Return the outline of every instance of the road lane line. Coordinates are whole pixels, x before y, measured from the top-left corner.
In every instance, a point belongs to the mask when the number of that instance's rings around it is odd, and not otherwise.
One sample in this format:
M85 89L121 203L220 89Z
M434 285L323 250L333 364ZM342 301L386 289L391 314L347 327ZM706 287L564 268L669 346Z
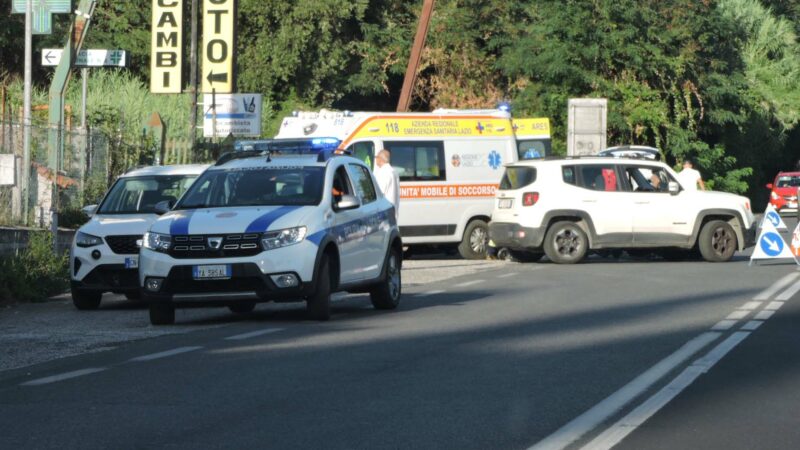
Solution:
M605 421L663 377L690 358L696 353L719 337L723 333L715 332L706 332L689 341L676 351L659 362L614 393L565 425L546 438L529 449L531 450L562 449L573 443Z
M752 331L753 331L760 327L764 322L759 320L751 320L741 327L741 330Z
M742 319L747 316L750 312L751 311L745 310L737 310L735 311L734 311L726 317L726 319L731 320L738 320Z
M766 320L770 318L775 312L776 311L768 311L764 310L766 311L761 311L757 313L754 317L754 319L759 320Z
M732 320L724 319L715 324L711 329L715 331L725 331L731 329L737 322L736 320Z
M757 301L749 301L751 302L747 302L738 308L741 310L746 310L750 311L755 309L759 307L762 303L763 302Z
M454 285L454 287L466 287L485 282L481 279L476 279L478 280L474 280L457 284Z
M86 368L88 369L83 369L46 377L26 382L19 384L22 386L35 386L47 384L65 380L103 371L107 370L107 368Z
M509 273L497 276L497 278L506 278L514 276L518 274L517 272L511 272L513 273Z
M647 400L598 436L582 448L586 450L596 450L611 449L672 400L701 375L706 372L748 336L750 332L739 331L734 333L686 369L668 384Z
M788 300L792 298L796 294L800 291L800 281L796 281L792 286L776 297L776 300Z
M753 297L753 300L766 300L779 291L788 285L797 278L800 273L795 272L787 275L777 281L760 293Z
M415 297L424 297L441 294L447 292L444 290L431 290L433 291L429 291L421 293L415 295Z
M201 346L189 346L187 347L181 347L157 353L146 355L141 356L130 359L128 362L141 362L164 358L180 354L197 350L204 348Z
M283 331L283 329L279 328L270 328L266 329L230 336L223 339L228 340L242 340L260 336L267 334Z
M764 307L764 310L769 311L775 311L782 307L784 304L784 302L777 301L773 301Z

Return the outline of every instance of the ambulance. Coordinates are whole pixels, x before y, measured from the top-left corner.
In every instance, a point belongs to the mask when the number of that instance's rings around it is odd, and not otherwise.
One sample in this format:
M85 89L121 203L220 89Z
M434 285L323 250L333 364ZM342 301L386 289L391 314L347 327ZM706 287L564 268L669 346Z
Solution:
M481 110L438 109L430 113L401 113L332 111L324 110L316 112L296 112L283 120L275 139L334 138L341 141L340 147L373 168L375 154L384 148L391 152L391 165L398 173L400 180L400 232L405 245L455 245L465 259L482 259L486 257L488 240L488 224L494 204L494 196L503 172L503 165L523 159L549 156L551 147L549 119L512 119L508 111L495 109Z

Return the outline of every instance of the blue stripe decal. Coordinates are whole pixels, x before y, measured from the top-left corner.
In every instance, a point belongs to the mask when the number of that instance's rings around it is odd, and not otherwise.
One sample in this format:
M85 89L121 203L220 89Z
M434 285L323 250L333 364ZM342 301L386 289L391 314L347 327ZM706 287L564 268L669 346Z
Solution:
M186 211L182 211L178 213L174 216L172 221L170 225L170 235L185 235L189 234L189 226L194 210L188 210Z
M306 239L318 246L322 243L321 242L329 230L328 229L324 229L324 230L319 231L306 237Z
M271 224L285 215L295 210L300 208L300 206L282 206L263 215L257 218L252 222L248 226L245 232L248 233L263 232L268 230Z

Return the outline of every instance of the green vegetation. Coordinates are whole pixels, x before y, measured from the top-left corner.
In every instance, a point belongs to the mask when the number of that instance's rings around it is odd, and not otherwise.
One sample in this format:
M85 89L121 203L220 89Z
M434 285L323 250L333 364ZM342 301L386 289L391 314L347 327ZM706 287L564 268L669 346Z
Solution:
M44 231L30 234L28 246L19 256L0 258L0 302L7 301L40 301L59 293L65 292L69 288L68 269L68 259L67 255L54 254L52 248L52 236Z
M765 203L767 192L762 187L778 169L794 166L800 145L800 46L796 38L800 28L800 3L794 0L596 0L512 0L494 3L480 0L439 0L436 4L411 108L422 111L437 107L480 108L493 107L501 100L511 101L517 116L550 116L554 127L554 146L557 152L565 152L567 99L575 97L605 97L609 99L609 145L628 143L655 145L663 149L672 164L693 156L714 189L748 193L757 205ZM239 0L238 91L264 93L264 134L274 134L283 116L298 109L394 110L422 2L398 0ZM138 143L142 124L153 110L162 113L171 137L187 135L188 101L183 95L148 95L150 1L119 2L99 0L86 48L124 48L130 52L133 64L126 70L92 70L89 107L91 123L113 136L125 136L119 142ZM21 16L0 17L0 72L21 77L20 52L9 50L21 48ZM46 87L47 71L37 67L35 76L40 87ZM36 37L36 47L53 46L55 37ZM68 98L77 112L77 83L72 84ZM126 160L136 160L135 149L114 150L131 153ZM63 33L64 19L56 16L56 21ZM0 0L0 8L7 7L9 0Z

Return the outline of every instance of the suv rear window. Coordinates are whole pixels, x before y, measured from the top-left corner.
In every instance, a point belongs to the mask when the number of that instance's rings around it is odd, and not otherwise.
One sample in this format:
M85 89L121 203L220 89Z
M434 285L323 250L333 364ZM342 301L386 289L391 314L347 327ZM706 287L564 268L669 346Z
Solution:
M523 166L515 167L507 167L500 183L500 190L515 190L531 184L535 182L537 173L536 168Z

